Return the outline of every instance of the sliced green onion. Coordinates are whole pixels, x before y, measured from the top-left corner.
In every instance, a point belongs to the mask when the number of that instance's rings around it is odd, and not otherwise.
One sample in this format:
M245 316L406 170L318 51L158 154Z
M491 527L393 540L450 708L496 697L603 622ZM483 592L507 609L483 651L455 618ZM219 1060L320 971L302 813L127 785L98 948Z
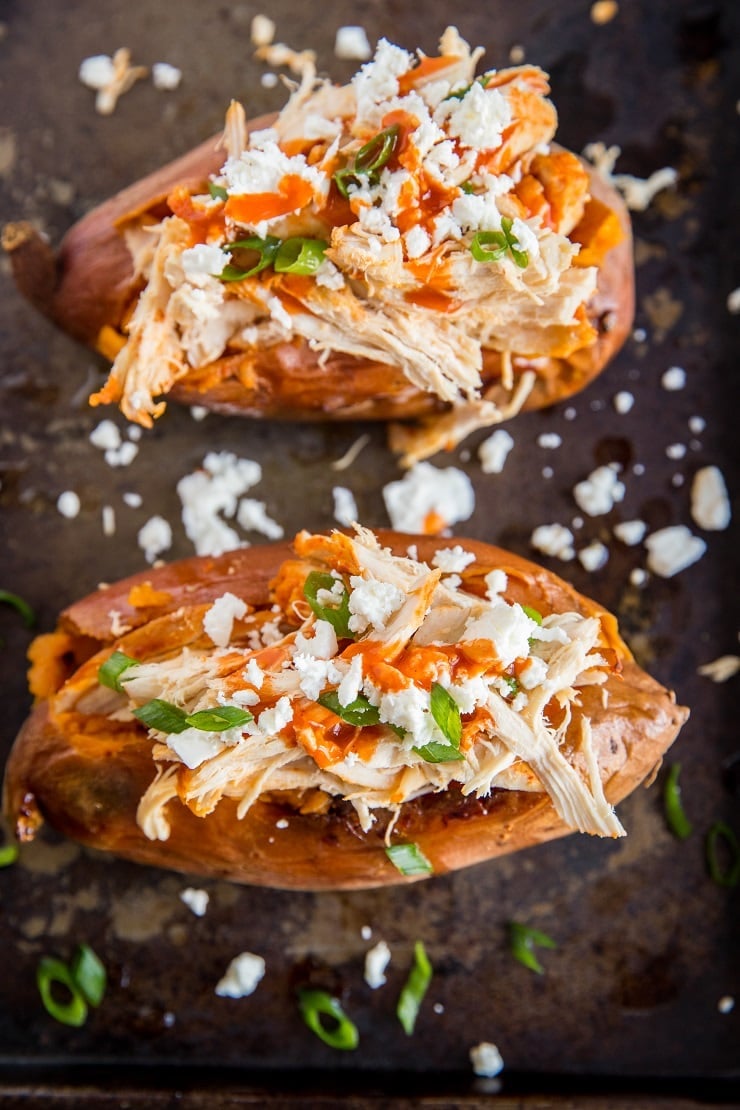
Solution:
M385 850L388 857L401 874L408 876L433 873L432 865L422 852L418 845L412 842L390 845Z
M529 262L528 253L520 249L514 244L518 242L512 233L513 220L508 217L502 217L501 224L503 232L506 238L507 244L512 257L516 265L521 268L526 268Z
M481 85L486 88L490 80L490 75L482 75L477 77L474 82L460 89L450 93L444 100L455 99L463 99L464 97L476 83Z
M339 701L337 691L328 691L318 697L319 704L329 709L347 723L357 726L366 726L375 725L380 722L379 709L371 704L364 695L360 695L354 700L344 707Z
M42 957L37 968L36 980L43 1004L48 1013L60 1023L77 1027L82 1026L87 1018L88 1007L82 992L76 983L70 970L61 960L49 957ZM69 1001L65 1003L58 1002L53 995L53 984L60 985L70 993Z
M131 657L120 651L114 651L109 657L98 669L98 680L100 684L119 692L123 692L121 684L123 674L132 667L138 665L138 660Z
M286 273L308 276L314 274L319 268L323 262L328 243L323 240L298 237L293 237L282 242L276 254L274 261L275 272Z
M676 763L670 766L665 783L663 797L665 818L671 833L680 840L685 840L692 834L693 827L683 808L679 780L681 769L681 763Z
M274 264L281 243L280 239L273 236L268 236L264 239L257 236L251 236L246 238L226 244L224 249L231 254L236 251L242 251L256 252L258 256L257 262L252 266L246 269L232 264L227 265L219 276L221 281L232 281L241 280L254 275Z
M523 604L521 607L525 614L538 625L542 626L543 620L542 614L534 608Z
M253 719L252 713L244 709L234 706L218 706L213 708L201 710L185 718L187 725L200 730L212 732L220 731L245 724Z
M99 1006L104 996L107 983L107 977L105 968L102 962L91 947L85 944L80 944L76 950L69 968L73 981L87 1003L95 1007Z
M510 689L511 694L515 695L520 689L520 685L518 680L516 677L505 674L501 676L508 685Z
M411 1035L414 1029L419 1010L432 978L433 971L422 942L417 940L414 947L414 963L410 971L407 981L400 994L396 1010L397 1016L407 1035Z
M318 601L318 594L320 590L331 591L339 580L328 573L313 570L307 577L304 584L304 595L311 608L318 618L327 621L334 627L335 631L340 638L355 638L349 628L349 621L351 614L349 608L349 594L344 586L342 595L337 599L338 603L336 607L324 605Z
M35 614L31 606L18 594L0 588L0 603L4 603L12 606L20 615L26 627L33 627L36 619Z
M412 749L426 761L432 763L438 763L458 761L464 758L458 747L438 742L433 741L425 745Z
M434 682L431 687L430 707L433 718L443 734L453 747L458 748L462 737L462 721L459 707L447 690L438 683Z
M735 887L740 880L740 844L733 830L724 822L720 821L712 825L706 837L706 857L711 878L719 885L726 887ZM719 849L720 842L724 844L725 848L724 854L728 857L724 864L720 858Z
M557 944L550 936L543 932L517 922L509 922L509 932L511 952L520 963L539 974L544 974L544 969L535 955L534 946L538 946L550 949L557 949Z
M298 1003L301 1014L306 1024L323 1042L331 1047L343 1050L354 1050L359 1042L359 1034L356 1026L344 1012L339 1001L326 991L313 989L305 989L298 992ZM326 1028L321 1016L331 1018L336 1024L334 1028Z
M497 261L505 256L507 248L507 241L503 232L485 231L480 231L475 233L471 242L470 251L476 261L481 262ZM486 249L490 247L494 249Z
M183 732L188 727L187 716L183 710L176 706L161 699L153 699L133 711L133 715L149 727L168 734Z
M17 844L11 842L0 846L0 868L8 867L15 863L19 856L19 848Z
M379 133L360 148L356 154L353 167L356 174L369 175L376 172L387 164L391 157L398 141L401 128L397 124L389 127Z
M211 197L225 202L228 198L228 191L223 187L211 181L208 184L208 191Z
M466 181L461 183L459 187L463 193L470 195L475 195L475 187L471 181Z

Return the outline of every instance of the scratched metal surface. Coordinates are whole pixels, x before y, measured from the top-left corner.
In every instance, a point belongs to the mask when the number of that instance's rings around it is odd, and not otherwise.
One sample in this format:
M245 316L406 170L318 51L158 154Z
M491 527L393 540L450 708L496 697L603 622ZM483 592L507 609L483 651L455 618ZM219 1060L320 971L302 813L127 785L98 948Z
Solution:
M440 1074L458 1102L470 1091L469 1047L484 1039L497 1042L505 1058L504 1085L605 1083L616 1073L642 1082L737 1075L740 1011L718 1013L720 996L739 995L738 898L707 879L702 834L719 817L739 828L738 793L735 679L722 687L696 675L697 665L737 649L737 578L732 531L705 534L707 555L678 577L630 587L629 571L644 562L644 551L614 542L612 525L639 516L653 527L688 522L690 478L701 465L720 464L737 491L733 328L725 297L740 281L728 231L737 215L738 91L738 13L733 3L621 0L615 20L597 27L584 0L473 3L460 12L436 0L422 6L391 0L328 0L317 9L273 0L279 39L317 49L320 68L342 81L353 69L333 56L334 31L347 22L429 52L453 15L468 40L486 45L488 64L504 65L514 44L550 71L561 120L559 140L577 150L594 138L623 147L619 169L644 176L667 164L680 170L680 184L635 218L639 327L646 330L573 405L517 419L514 448L501 475L483 475L474 451L483 434L436 465L462 465L474 481L478 507L456 533L495 541L526 555L533 526L578 515L570 490L598 463L617 461L625 466L626 498L608 517L586 518L577 545L603 538L612 553L605 569L588 575L578 563L549 565L617 612L637 657L693 711L675 749L695 834L683 845L671 838L662 820L659 788L641 790L620 808L630 836L617 844L576 837L408 889L331 895L281 893L194 880L212 895L207 915L199 920L178 899L186 879L105 858L47 834L0 877L4 955L0 989L0 1047L5 1077L54 1064L66 1080L94 1074L92 1066L154 1065L173 1084L181 1066L232 1069L279 1092L284 1082L330 1091L330 1074L374 1075L379 1089L392 1091L400 1074ZM209 416L201 423L172 405L128 468L111 469L87 438L103 414L85 407L86 393L103 371L102 361L53 329L16 296L3 261L0 368L2 585L27 597L47 631L60 608L97 585L143 568L136 532L155 511L174 522L173 558L192 553L179 521L175 483L215 446L261 462L265 476L254 492L287 531L331 526L333 472L327 467L364 431L371 443L341 481L353 489L365 524L387 524L379 487L399 474L380 427L270 425ZM280 107L284 93L263 88L249 43L250 3L48 0L2 0L0 53L0 217L36 220L54 241L93 204L218 130L229 97L240 97L252 115ZM33 976L41 954L67 956L82 939L95 947L110 971L109 996L82 1030L55 1025L40 1007ZM81 58L123 45L145 65L165 59L183 69L182 87L166 94L140 81L110 117L101 118L75 75ZM361 1030L361 1047L351 1054L334 1053L313 1037L299 1019L292 994L297 970L308 958L319 962ZM23 659L30 637L10 608L0 607L1 757L28 709ZM402 1035L393 1012L416 938L424 939L436 972L414 1035ZM545 930L559 941L541 978L512 961L505 942L505 923L513 917ZM264 954L268 971L255 996L239 1001L218 999L212 989L231 958L245 949ZM366 924L393 949L388 985L373 993L362 980ZM83 507L76 521L63 520L54 505L64 489L77 490ZM686 389L666 393L660 375L673 364L687 369ZM617 415L612 397L625 388L636 396L631 413ZM105 504L116 510L116 535L104 537L100 517ZM535 442L542 432L558 432L564 446L548 453ZM143 494L141 510L123 504L126 490ZM686 458L670 460L665 448L687 443ZM693 414L707 420L701 435L688 431Z

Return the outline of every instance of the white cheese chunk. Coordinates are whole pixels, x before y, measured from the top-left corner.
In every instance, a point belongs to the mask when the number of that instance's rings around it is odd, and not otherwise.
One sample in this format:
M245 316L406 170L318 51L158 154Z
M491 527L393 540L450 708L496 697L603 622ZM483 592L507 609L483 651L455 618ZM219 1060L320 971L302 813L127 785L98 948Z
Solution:
M661 385L667 391L680 391L686 386L686 372L682 367L673 366L664 372L661 378Z
M691 516L698 526L709 531L727 529L731 519L731 506L723 474L716 466L709 466L701 469L695 474L691 489Z
M503 1070L504 1062L499 1050L495 1044L488 1042L482 1042L470 1049L470 1058L474 1073L482 1077L493 1077L499 1074Z
M234 620L243 618L248 610L245 602L230 592L225 592L222 596L216 599L203 618L203 628L205 632L217 647L225 648L230 642Z
M373 579L365 579L360 576L350 576L349 610L352 615L349 620L349 629L356 633L362 633L369 627L382 630L390 617L404 602L406 596L401 589L393 584Z
M166 62L158 62L153 64L152 69L152 79L155 88L162 91L172 91L178 88L182 79L182 72L178 67Z
M215 757L227 746L221 738L223 734L209 733L191 726L180 733L170 734L167 739L167 744L190 770L197 768L204 762Z
M385 971L391 959L391 953L389 947L385 941L381 940L365 954L364 977L366 983L373 989L377 989L387 982Z
M635 398L631 392L627 391L620 391L613 397L613 404L616 411L622 415L629 413L633 407Z
M229 965L225 974L215 987L215 993L221 997L240 998L251 995L265 975L266 966L265 961L261 956L245 951L233 959Z
M295 641L296 651L315 658L325 660L333 658L337 654L338 646L336 631L330 622L319 619L314 624L312 637L308 637L300 631L296 634Z
M56 505L58 512L67 519L73 519L77 517L80 511L81 506L80 499L76 492L70 490L66 490L59 495Z
M461 637L463 642L478 639L486 639L492 642L503 668L507 667L518 658L526 658L529 654L529 640L537 629L537 623L526 614L520 605L510 605L502 600L494 598L481 616L469 620Z
M434 555L432 561L432 565L441 569L446 573L459 573L466 569L471 563L475 562L475 554L465 551L459 544L451 548L442 548L437 550Z
M471 481L465 472L453 467L440 469L426 462L419 462L408 471L404 478L387 484L383 489L383 498L393 528L398 531L421 533L428 531L430 522L435 525L431 531L438 531L457 522L466 520L472 515L475 505L475 495Z
M584 480L576 484L573 490L573 496L580 509L591 516L603 515L611 511L615 503L623 501L625 493L625 486L619 479L617 473L612 466L599 466Z
M538 446L544 449L558 449L562 444L562 439L560 435L556 433L543 433L538 436L537 441Z
M202 917L206 913L210 897L208 892L202 889L189 887L180 892L180 899L192 912L195 916Z
M115 449L121 446L122 440L121 434L119 429L115 423L109 419L105 419L97 424L89 436L89 442L94 446L104 451L110 449Z
M647 530L647 526L645 522L636 518L635 520L625 521L614 526L613 530L614 536L627 546L634 546L640 543L643 539Z
M573 533L566 527L557 523L542 525L534 529L530 538L530 544L537 550L546 555L566 561L574 557L574 540Z
M340 486L334 486L332 492L334 507L334 518L340 524L346 527L351 526L359 517L357 505L353 493L349 488Z
M172 543L172 530L169 522L159 515L154 515L140 529L137 536L138 545L144 553L146 559L150 564L154 562L160 554L169 549Z
M594 572L602 568L606 565L609 557L609 552L607 547L599 541L594 541L578 552L578 559L586 570L590 572Z
M507 429L498 429L480 444L478 451L478 455L483 473L501 473L508 455L514 445L514 441Z
M365 30L362 26L348 25L337 28L334 50L337 59L365 61L371 57L372 50Z
M706 543L701 538L694 536L685 525L676 525L667 527L651 534L645 541L649 553L647 561L650 571L662 577L671 577L688 567L700 559L706 550Z

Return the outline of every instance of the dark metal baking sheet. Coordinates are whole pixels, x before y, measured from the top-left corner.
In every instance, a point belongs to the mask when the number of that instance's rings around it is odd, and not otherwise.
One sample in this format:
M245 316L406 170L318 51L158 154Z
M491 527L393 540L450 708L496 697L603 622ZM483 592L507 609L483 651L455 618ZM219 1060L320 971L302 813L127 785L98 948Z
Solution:
M265 1098L303 1090L325 1095L355 1092L408 1092L409 1075L419 1077L419 1095L473 1099L467 1050L482 1039L500 1045L511 1090L613 1089L617 1075L637 1089L678 1093L677 1078L693 1078L686 1096L726 1092L740 1060L740 966L737 896L707 879L702 834L720 817L738 829L737 773L725 766L737 755L736 680L719 686L696 674L697 665L737 649L737 571L733 531L708 533L704 559L674 578L631 587L628 574L645 553L613 541L612 524L639 516L651 525L687 523L690 479L700 465L719 464L737 489L733 380L736 325L724 302L740 280L730 232L737 208L738 9L733 3L622 0L610 24L594 24L586 0L451 5L330 0L318 9L277 0L269 7L281 39L317 49L320 68L345 80L353 67L333 57L334 30L348 23L431 52L444 25L455 20L468 40L486 45L488 64L505 65L515 44L551 72L563 143L577 150L595 138L623 147L619 169L645 176L666 164L678 168L681 182L635 218L639 327L645 331L573 405L521 417L512 428L516 444L501 475L483 475L474 451L483 434L435 464L463 466L476 485L477 511L455 533L493 540L527 555L533 526L578 515L570 490L599 462L620 461L625 467L627 497L608 517L586 518L577 540L605 539L611 556L604 570L588 575L578 562L549 564L618 613L637 657L693 711L675 749L695 834L682 845L665 830L658 788L638 791L620 810L630 836L614 844L578 836L408 889L319 895L271 892L194 879L212 895L206 917L196 919L177 897L187 879L105 858L47 834L0 877L4 954L0 991L0 1053L6 1093L45 1073L53 1084L103 1085L104 1066L150 1089L152 1072L174 1088L183 1067L268 1087ZM351 486L365 524L387 524L379 487L399 474L380 427L270 425L209 416L201 423L173 405L128 468L110 469L87 438L104 413L87 409L85 395L104 370L102 361L53 329L17 297L3 262L0 359L2 583L33 603L41 629L50 629L60 608L98 585L143 567L135 533L157 511L174 523L173 558L192 553L179 522L175 483L214 447L260 461L265 475L255 492L288 532L332 525L332 485ZM248 37L255 3L188 1L6 1L2 4L0 162L1 218L36 220L54 241L93 204L218 130L229 97L241 97L252 115L281 106L283 91L263 89ZM82 939L93 945L109 969L111 986L104 1004L79 1031L57 1025L42 1011L34 984L35 963L45 952L65 956ZM292 990L297 966L309 957L329 967L362 1034L356 1053L333 1053L310 1034L296 1013ZM76 80L81 59L124 45L138 62L169 61L183 69L182 87L168 94L138 83L108 119L95 115L91 93ZM0 609L2 753L6 753L28 708L23 659L30 636L7 606ZM436 972L415 1035L402 1035L393 1012L416 938L424 939ZM507 920L527 921L558 939L541 978L512 961L504 939ZM212 989L231 958L245 949L264 954L268 973L253 998L217 999ZM387 986L373 993L362 981L363 952L382 937L394 952ZM329 467L362 432L371 438L356 464L339 478ZM65 488L79 492L83 510L74 522L61 518L54 505ZM687 369L686 389L666 393L660 375L673 364ZM616 414L612 397L625 388L636 396L630 414ZM536 444L542 432L558 432L564 446L549 453ZM102 535L102 506L116 509L116 535ZM143 508L126 508L122 493L140 491ZM665 448L687 443L687 457L671 461ZM739 997L733 1013L719 1013L719 998ZM707 420L701 435L688 431L693 414Z

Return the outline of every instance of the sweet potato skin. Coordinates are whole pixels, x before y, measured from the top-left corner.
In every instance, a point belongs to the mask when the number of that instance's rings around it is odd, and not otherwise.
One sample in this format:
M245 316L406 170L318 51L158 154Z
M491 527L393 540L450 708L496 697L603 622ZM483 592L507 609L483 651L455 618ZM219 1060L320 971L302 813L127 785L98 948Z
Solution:
M218 172L224 157L215 137L107 200L72 227L64 238L56 255L31 225L19 224L5 228L4 245L9 252L15 280L22 293L63 329L91 347L107 348L100 331L120 328L137 292L130 257L120 232L120 226L142 212L166 212L166 198L176 184L203 187L210 174ZM274 345L250 355L229 355L176 383L167 396L180 403L201 405L225 414L285 420L404 420L432 415L448 409L435 395L415 389L400 368L335 352L323 358L302 340ZM525 410L547 407L583 389L615 355L629 334L634 316L634 270L629 216L620 195L588 166L591 195L614 211L622 230L622 241L610 249L599 267L598 285L586 313L598 336L594 343L565 358L551 358L538 364L536 382L524 405ZM483 381L486 398L502 405L511 397L498 383L503 365L498 351L483 351ZM264 116L250 122L250 130L270 126L276 117Z
M148 840L135 822L136 808L155 772L145 728L135 724L102 725L104 718L71 713L65 708L64 691L84 677L113 646L154 643L169 629L185 637L198 627L203 608L228 588L256 607L267 603L269 582L291 549L281 543L235 551L216 559L194 558L145 572L92 594L63 612L59 627L90 644L90 658L62 687L59 695L41 700L17 738L5 774L4 809L20 840L32 838L44 820L78 841L145 864L278 888L309 890L366 888L415 881L397 871L384 854L384 821L363 834L349 808L337 803L324 814L302 814L273 795L260 798L241 821L235 817L236 802L225 798L203 819L176 801L167 806L172 832L166 842ZM545 794L495 790L489 799L466 799L454 789L404 805L392 840L416 842L439 874L567 834ZM609 775L605 788L608 799L616 804L645 779L659 762L689 713L667 691L638 667L611 626L612 642L624 668L607 682L609 698L605 709L600 687L583 690L583 711L591 717L595 748ZM479 542L380 533L381 542L402 554L413 541L423 560L443 546L462 542L483 567L503 566L518 599L552 611L573 608L585 613L605 612L551 573L509 553ZM133 586L146 582L170 598L153 614L127 604ZM132 631L116 639L111 631L111 610L132 625ZM289 825L276 834L276 821L286 817Z

